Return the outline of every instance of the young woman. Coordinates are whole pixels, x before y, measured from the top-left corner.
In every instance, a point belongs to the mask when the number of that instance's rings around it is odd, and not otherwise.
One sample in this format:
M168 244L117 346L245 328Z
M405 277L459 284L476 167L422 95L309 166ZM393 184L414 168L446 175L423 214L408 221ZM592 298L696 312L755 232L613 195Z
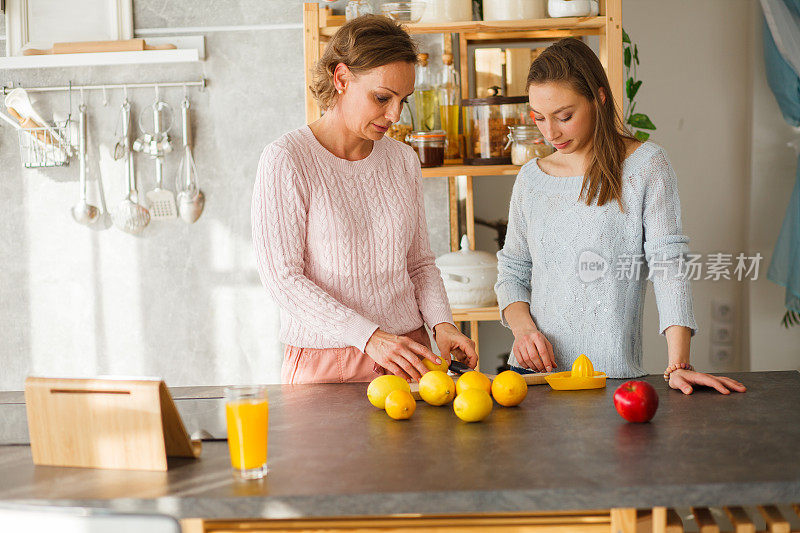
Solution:
M513 189L506 242L499 254L499 275L496 288L503 324L511 329L516 339L508 363L547 372L559 367L568 371L579 354L586 354L596 367L610 377L623 378L644 376L642 365L642 312L647 278L653 282L660 318L659 330L667 339L668 363L664 375L670 386L690 395L694 385L710 386L727 395L731 390L743 392L746 387L733 379L695 372L689 362L691 337L697 330L692 307L691 286L682 271L689 238L682 233L677 179L664 150L653 142L639 142L626 132L613 99L606 73L594 52L579 39L568 38L551 45L531 64L527 84L533 116L544 137L557 149L551 156L533 159L521 168Z
M325 113L318 121L286 134L266 147L260 159L252 204L253 235L262 283L281 308L281 340L287 345L282 368L283 383L369 381L386 371L414 381L427 371L420 358L438 362L423 324L429 325L442 356L449 364L451 353L475 367L477 360L473 342L456 329L440 275L429 246L420 181L420 162L412 148L383 135L399 117L403 103L414 89L417 49L407 32L386 17L364 16L344 24L331 39L316 68L312 92Z

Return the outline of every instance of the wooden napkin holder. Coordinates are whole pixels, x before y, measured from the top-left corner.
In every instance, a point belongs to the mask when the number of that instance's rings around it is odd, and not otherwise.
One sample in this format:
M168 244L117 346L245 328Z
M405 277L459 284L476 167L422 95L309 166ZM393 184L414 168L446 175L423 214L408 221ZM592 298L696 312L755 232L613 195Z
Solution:
M134 470L167 471L167 456L198 458L201 451L201 441L190 440L170 394L164 382L156 379L81 379L30 377L25 381L25 398L33 464L42 465Z

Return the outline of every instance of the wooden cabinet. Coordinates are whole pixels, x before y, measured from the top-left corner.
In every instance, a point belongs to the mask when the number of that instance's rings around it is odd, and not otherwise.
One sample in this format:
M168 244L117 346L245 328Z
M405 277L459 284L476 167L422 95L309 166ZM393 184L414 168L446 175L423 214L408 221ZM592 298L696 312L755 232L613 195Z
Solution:
M459 50L459 67L462 84L462 98L470 96L469 88L465 80L469 80L468 45L475 43L487 43L498 44L525 41L535 42L573 36L599 36L599 57L606 70L620 113L624 95L622 27L622 0L600 0L600 16L591 17L551 18L531 20L497 21L483 21L409 24L404 26L410 34L448 34L455 37ZM466 233L473 249L475 245L473 178L483 176L516 175L520 167L510 165L470 166L454 161L444 166L423 169L422 177L448 177L451 250L458 250L461 233ZM306 118L309 123L319 118L321 112L309 90L314 64L320 57L329 39L346 20L343 15L333 15L330 8L320 8L318 3L307 3L303 6L306 96ZM499 310L495 307L457 310L454 314L456 322L469 322L471 338L478 344L478 321L499 320ZM459 216L459 198L464 198L464 217ZM464 221L463 227L459 222L462 217Z

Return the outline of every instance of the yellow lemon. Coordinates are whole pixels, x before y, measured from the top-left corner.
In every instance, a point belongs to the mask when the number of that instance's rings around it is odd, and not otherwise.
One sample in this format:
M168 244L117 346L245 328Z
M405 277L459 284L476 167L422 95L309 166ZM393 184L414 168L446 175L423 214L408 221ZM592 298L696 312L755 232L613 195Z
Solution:
M413 414L416 407L416 403L411 393L405 390L399 389L389 393L385 400L385 409L387 414L392 418L396 420L401 420L410 418Z
M385 400L390 393L395 390L404 390L410 393L410 387L409 383L398 376L392 375L384 375L376 378L369 384L367 391L367 396L370 402L376 407L382 409L385 407Z
M485 375L478 371L473 370L465 373L459 378L456 384L456 391L458 395L467 390L475 388L485 390L487 393L491 393L491 380Z
M453 400L455 396L455 384L450 376L443 372L437 370L433 370L423 375L419 382L419 389L420 397L430 405L439 406L443 405Z
M444 358L439 357L441 363L437 365L427 358L421 357L424 366L429 370L433 371L438 370L447 373L449 366Z
M528 387L523 377L516 372L510 370L500 373L493 381L491 387L491 392L494 399L501 405L508 407L519 405L526 397Z
M458 394L455 399L453 405L455 414L462 420L468 422L475 422L480 421L487 417L492 411L493 403L489 393L482 389L472 388Z

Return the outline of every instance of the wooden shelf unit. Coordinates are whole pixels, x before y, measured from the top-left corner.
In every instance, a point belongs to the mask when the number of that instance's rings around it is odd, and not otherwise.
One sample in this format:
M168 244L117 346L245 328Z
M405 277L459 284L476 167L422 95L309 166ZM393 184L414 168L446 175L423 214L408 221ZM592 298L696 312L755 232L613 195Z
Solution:
M495 321L500 320L499 309L497 305L488 307L461 309L452 309L453 313L454 321L459 322Z
M405 27L409 34L440 33L493 33L526 32L540 30L565 30L569 31L580 29L598 30L606 26L606 16L596 16L594 17L573 17L502 21L474 21L406 24ZM329 37L333 35L340 25L344 24L344 17L328 15L326 19L328 25L320 29L321 36Z
M516 165L472 165L455 164L436 167L422 168L422 178L439 177L464 176L487 176L516 175L519 171L521 167Z
M459 48L459 67L461 80L469 80L468 46L472 43L500 43L557 39L572 36L579 37L593 35L599 37L599 58L604 66L621 115L624 98L624 75L622 32L622 0L600 0L600 15L593 17L547 18L533 20L452 22L448 23L420 23L403 25L410 34L427 34L436 33L456 35ZM479 165L447 164L443 167L422 168L422 178L448 177L451 250L458 250L461 233L458 214L459 196L465 196L465 231L474 250L475 244L473 177L516 175L520 167L513 165ZM321 112L309 89L314 65L321 56L329 39L346 20L343 15L333 15L329 7L322 8L316 3L304 3L304 37L307 123L311 123L321 116ZM455 323L469 322L471 337L478 348L478 322L500 319L498 307L454 310ZM470 94L466 83L462 83L462 98L468 98Z

